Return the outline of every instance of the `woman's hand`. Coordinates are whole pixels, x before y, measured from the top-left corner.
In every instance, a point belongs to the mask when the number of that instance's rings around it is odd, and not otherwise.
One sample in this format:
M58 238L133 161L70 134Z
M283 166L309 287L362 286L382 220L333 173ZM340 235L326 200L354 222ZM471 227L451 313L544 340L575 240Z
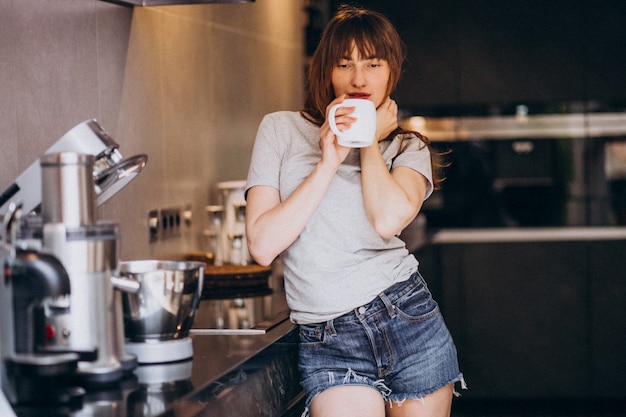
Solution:
M388 96L378 107L376 111L377 119L376 137L378 141L386 139L398 126L398 107L396 102Z
M342 146L338 144L336 136L328 124L328 114L331 107L344 101L345 96L340 96L331 102L326 108L326 119L320 128L320 147L322 151L322 162L331 164L337 168L346 158L351 148ZM354 107L339 107L335 113L335 121L338 129L342 131L349 129L352 124L356 121L355 117L349 115L354 112Z

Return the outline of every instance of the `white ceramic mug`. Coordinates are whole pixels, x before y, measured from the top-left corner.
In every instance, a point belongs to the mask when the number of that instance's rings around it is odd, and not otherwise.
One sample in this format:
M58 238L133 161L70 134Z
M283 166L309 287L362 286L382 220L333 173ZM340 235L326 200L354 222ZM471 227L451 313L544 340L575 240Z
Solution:
M336 136L339 144L343 146L356 148L369 146L373 143L376 132L376 108L372 101L365 99L345 99L343 102L335 105L330 109L328 117L329 126ZM336 110L340 107L355 107L355 111L348 116L356 117L356 121L349 128L343 131L338 130L335 120L335 116Z

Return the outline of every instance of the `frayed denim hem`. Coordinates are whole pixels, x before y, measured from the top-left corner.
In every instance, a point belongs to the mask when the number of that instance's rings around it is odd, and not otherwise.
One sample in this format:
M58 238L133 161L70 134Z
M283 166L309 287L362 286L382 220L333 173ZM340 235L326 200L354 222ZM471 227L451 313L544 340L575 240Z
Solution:
M446 386L450 384L454 384L453 391L454 397L460 397L461 393L456 389L456 383L459 382L462 390L468 389L467 385L462 374L456 378L420 395L405 395L407 394L399 395L389 394L386 398L384 397L386 402L391 409L395 403L399 408L406 400L418 400L424 403L425 401L425 397L441 388Z
M401 407L406 400L418 400L425 403L424 397L436 391L442 387L451 384L456 384L458 381L462 390L468 389L467 385L462 374L456 378L430 391L419 396L408 395L404 394L393 394L391 389L386 385L382 379L378 380L373 383L368 379L359 375L351 369L348 369L342 381L342 385L333 385L321 390L313 395L302 413L301 417L309 417L309 412L310 404L315 396L328 389L343 385L362 386L372 387L378 390L382 396L384 401L388 404L391 409L394 405ZM456 398L462 396L454 386L453 393ZM329 373L329 382L334 383L335 381L334 374Z

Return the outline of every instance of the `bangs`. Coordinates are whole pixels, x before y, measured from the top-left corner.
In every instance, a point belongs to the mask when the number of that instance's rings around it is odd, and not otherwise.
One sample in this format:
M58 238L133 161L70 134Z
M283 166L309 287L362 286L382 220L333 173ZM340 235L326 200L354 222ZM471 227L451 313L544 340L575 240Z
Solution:
M332 45L329 58L336 63L343 58L350 57L355 46L361 58L367 59L371 58L375 58L387 60L392 60L393 48L386 36L382 35L383 31L363 20L352 20L343 25L336 28L336 35L334 39L340 40Z

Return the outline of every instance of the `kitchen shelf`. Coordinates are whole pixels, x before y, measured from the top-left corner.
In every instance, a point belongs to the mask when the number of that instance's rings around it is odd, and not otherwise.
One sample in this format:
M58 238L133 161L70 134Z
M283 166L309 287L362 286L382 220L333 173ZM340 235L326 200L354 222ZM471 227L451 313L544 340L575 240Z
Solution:
M518 139L585 138L626 136L626 113L573 113L571 114L537 115L509 116L428 118L417 116L406 118L401 122L401 126L406 129L418 131L434 141L456 141L479 140Z

